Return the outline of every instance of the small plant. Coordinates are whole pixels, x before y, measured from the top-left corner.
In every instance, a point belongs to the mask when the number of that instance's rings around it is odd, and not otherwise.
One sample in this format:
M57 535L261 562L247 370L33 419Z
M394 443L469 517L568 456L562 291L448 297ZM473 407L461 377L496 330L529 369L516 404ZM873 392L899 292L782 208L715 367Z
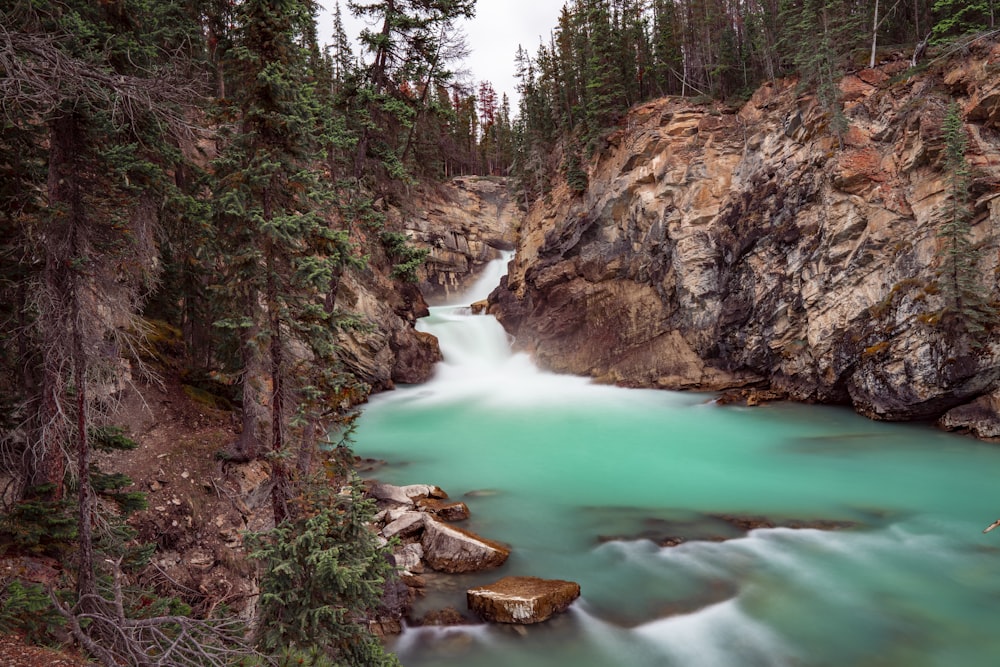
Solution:
M42 585L34 583L26 583L18 579L13 579L5 583L0 593L0 634L9 634L22 631L30 642L38 644L51 643L54 637L66 623L53 605L49 593Z
M52 485L43 485L29 489L24 500L16 504L9 513L0 518L0 552L24 555L36 555L61 558L74 549L77 535L77 523L72 514L72 505L66 501L52 501L47 499L51 496Z
M582 195L587 189L589 185L589 180L586 172L582 166L582 161L578 150L571 147L565 153L562 166L568 186L575 195Z
M250 556L262 562L264 575L261 584L258 645L267 653L284 651L287 656L315 656L303 664L321 666L329 663L318 660L323 654L339 665L362 667L396 667L399 663L393 655L386 652L364 623L366 616L379 605L385 580L395 574L368 523L375 511L371 502L362 498L360 481L353 477L349 482L350 493L332 494L324 483L309 487L302 498L299 518L285 521L269 532L249 536Z

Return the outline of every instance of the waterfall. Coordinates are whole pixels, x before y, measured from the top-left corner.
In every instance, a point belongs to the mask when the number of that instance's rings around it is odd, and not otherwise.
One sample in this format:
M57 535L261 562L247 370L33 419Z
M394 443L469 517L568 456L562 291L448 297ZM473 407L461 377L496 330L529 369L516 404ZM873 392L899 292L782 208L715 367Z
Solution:
M472 517L462 525L484 536L512 545L512 556L501 569L448 578L448 584L419 601L414 615L450 606L465 612L464 589L512 575L567 579L580 583L584 595L566 614L517 632L493 625L409 629L391 645L406 667L507 667L514 664L538 667L868 665L922 667L999 664L1000 644L991 612L1000 596L1000 541L981 532L1000 508L995 471L1000 470L1000 448L919 426L872 422L841 408L784 404L753 408L719 406L702 394L614 388L539 370L526 355L512 352L507 335L492 316L472 314L468 304L486 297L499 281L508 256L490 265L475 286L449 305L434 308L418 327L439 337L444 358L431 381L375 396L359 421L356 451L388 462L378 477L393 484L434 483L469 505ZM776 526L726 533L725 517L766 517ZM835 521L842 530L788 529L797 520Z

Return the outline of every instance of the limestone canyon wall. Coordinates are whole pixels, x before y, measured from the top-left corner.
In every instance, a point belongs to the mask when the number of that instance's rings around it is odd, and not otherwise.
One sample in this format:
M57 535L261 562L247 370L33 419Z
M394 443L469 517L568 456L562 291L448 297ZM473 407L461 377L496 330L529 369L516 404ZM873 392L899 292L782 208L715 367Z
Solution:
M358 243L372 251L367 267L346 273L340 282L336 303L357 317L359 326L347 330L341 337L342 358L346 367L375 391L390 389L397 383L419 383L427 380L441 357L436 338L413 328L416 320L427 313L427 301L441 301L467 287L486 263L498 257L501 249L512 249L521 214L509 193L507 179L469 176L442 183L417 187L405 201L392 206L380 199L375 208L386 217L387 228L404 231L413 246L429 250L428 258L418 272L418 283L412 284L390 279L392 263L372 237L375 233L362 227L352 231Z
M437 187L423 189L416 198L404 224L409 236L417 246L429 249L429 255L419 273L421 293L431 302L441 302L465 288L485 264L500 256L500 250L513 250L516 232L522 215L510 193L507 178L466 176L456 178Z
M977 270L996 299L1000 210L1000 47L989 45L911 77L902 59L848 76L840 85L850 128L840 143L830 130L829 115L791 80L766 84L741 108L694 104L682 99L662 99L632 109L588 165L589 190L576 197L562 183L532 208L523 226L507 280L491 296L491 310L543 366L623 385L712 390L748 386L771 387L797 400L851 404L860 412L878 419L933 419L994 390L1000 378L998 337L974 340L933 317L944 306L938 285L940 225L948 195L942 165L942 123L950 99L957 99L965 115L973 177L974 238L982 256Z

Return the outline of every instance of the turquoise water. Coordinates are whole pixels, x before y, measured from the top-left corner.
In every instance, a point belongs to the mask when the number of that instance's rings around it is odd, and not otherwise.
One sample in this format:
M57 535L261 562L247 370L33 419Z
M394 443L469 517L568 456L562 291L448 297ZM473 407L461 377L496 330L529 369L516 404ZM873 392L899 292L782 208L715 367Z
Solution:
M1000 532L981 533L1000 513L1000 448L925 427L871 422L845 409L783 404L752 408L716 406L709 395L592 386L583 379L539 372L524 355L511 355L496 320L445 307L434 309L422 326L440 337L446 360L432 382L377 396L366 409L357 436L357 453L389 461L377 474L388 483L435 483L469 505L473 515L465 527L513 546L511 560L497 571L455 577L452 587L420 603L425 608L452 606L464 611L464 589L511 574L570 579L581 584L583 595L569 612L549 622L519 630L498 626L408 629L391 645L406 666L542 667L756 665L971 666L1000 664ZM779 526L783 520L835 520L845 526L835 530L760 528L740 537L719 514L766 516ZM738 535L726 541L692 539L676 547L659 547L656 540L672 535L709 536Z

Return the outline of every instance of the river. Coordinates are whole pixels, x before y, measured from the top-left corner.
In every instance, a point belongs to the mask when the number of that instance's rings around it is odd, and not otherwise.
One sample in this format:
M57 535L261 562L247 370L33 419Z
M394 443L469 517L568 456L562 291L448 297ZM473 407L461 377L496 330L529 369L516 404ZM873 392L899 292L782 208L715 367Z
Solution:
M461 307L438 307L419 326L439 336L445 359L430 382L376 396L361 417L355 449L359 455L388 460L377 476L390 483L434 483L469 505L473 516L464 527L512 546L512 557L500 570L451 577L452 586L421 601L417 611L450 606L465 612L464 589L511 575L569 579L582 585L582 597L564 614L544 624L522 628L476 625L453 628L408 628L391 646L406 667L808 666L955 667L1000 665L1000 532L981 533L1000 513L1000 447L940 432L929 426L876 423L842 408L779 403L752 408L716 405L712 395L614 388L538 370L525 355L511 353L505 333L492 317L474 316ZM504 262L497 261L461 303L483 298L497 283ZM733 528L729 515L767 517L777 526L741 533ZM834 521L835 530L781 527L795 521ZM690 538L677 546L658 546L671 535Z

